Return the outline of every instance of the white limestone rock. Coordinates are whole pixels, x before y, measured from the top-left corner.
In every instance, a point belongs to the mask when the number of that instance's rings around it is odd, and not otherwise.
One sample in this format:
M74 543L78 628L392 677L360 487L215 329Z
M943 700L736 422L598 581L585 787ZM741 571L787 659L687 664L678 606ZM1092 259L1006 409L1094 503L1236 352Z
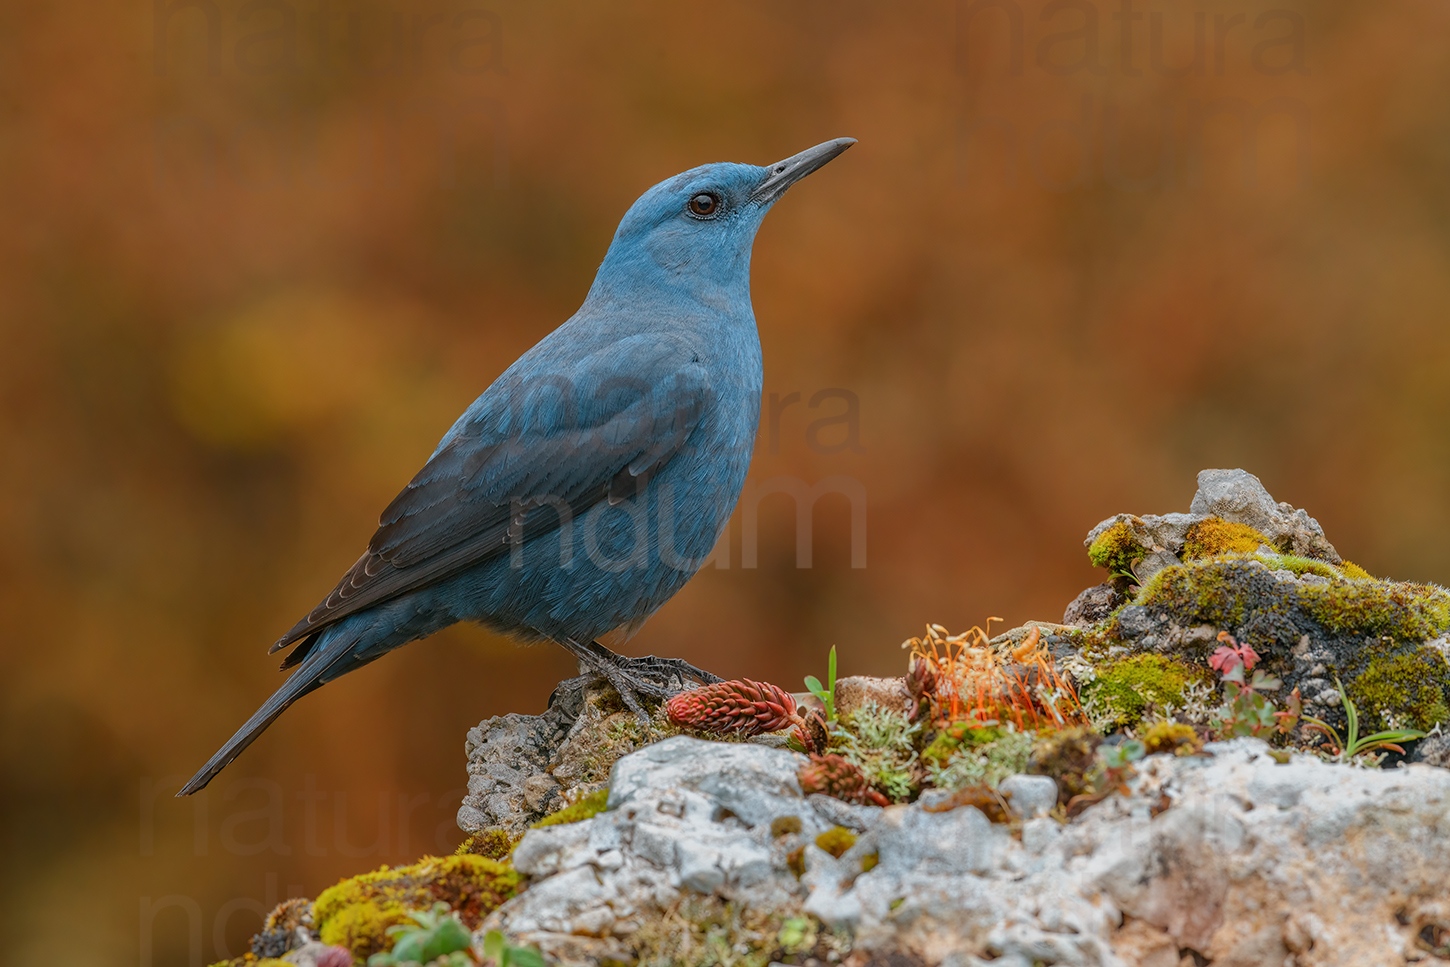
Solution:
M1110 797L1067 825L1040 815L1047 796L1040 776L1007 780L1019 808L1033 804L1017 835L970 807L931 813L918 804L838 811L802 797L795 776L802 757L782 750L677 737L628 756L615 764L609 810L587 821L529 831L513 857L529 888L494 912L484 925L537 944L563 964L590 964L628 949L631 932L690 894L711 894L784 917L806 913L853 934L854 949L868 956L907 954L918 963L951 965L1176 965L1179 949L1196 951L1216 964L1292 964L1298 967L1401 965L1419 956L1415 936L1429 924L1450 925L1450 771L1419 765L1382 771L1327 764L1303 755L1279 765L1256 739L1212 744L1206 757L1152 756L1142 762L1130 795ZM811 842L840 815L851 820L861 836L837 859ZM787 860L793 848L802 846L806 873L798 880ZM772 820L796 816L800 830L774 836Z

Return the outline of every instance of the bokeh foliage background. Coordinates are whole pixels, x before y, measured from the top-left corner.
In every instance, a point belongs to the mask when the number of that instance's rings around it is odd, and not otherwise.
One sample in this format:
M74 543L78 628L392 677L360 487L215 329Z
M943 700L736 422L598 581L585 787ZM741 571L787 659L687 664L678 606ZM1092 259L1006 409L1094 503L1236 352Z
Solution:
M370 866L452 846L466 728L488 714L539 710L570 666L558 648L520 649L473 628L455 628L325 689L289 713L197 802L168 795L278 683L264 647L328 590L453 417L510 361L575 309L624 207L650 183L705 160L771 161L831 136L857 136L859 146L794 191L768 220L756 248L754 290L771 394L802 394L762 438L751 480L849 478L865 490L868 512L867 567L853 570L848 501L829 495L816 505L813 566L796 568L796 513L781 494L760 503L758 567L743 569L740 521L731 532L731 567L706 570L646 627L629 650L682 655L720 672L796 683L838 644L844 673L898 672L898 643L930 619L960 630L987 617L1052 618L1093 577L1079 539L1109 513L1185 510L1198 468L1241 465L1321 520L1340 551L1375 572L1449 583L1450 395L1450 9L1431 1L1386 5L1248 0L870 3L850 0L734 4L319 0L135 0L113 5L8 4L0 12L0 792L13 963L206 963L256 930L254 906ZM851 397L860 423L818 426Z

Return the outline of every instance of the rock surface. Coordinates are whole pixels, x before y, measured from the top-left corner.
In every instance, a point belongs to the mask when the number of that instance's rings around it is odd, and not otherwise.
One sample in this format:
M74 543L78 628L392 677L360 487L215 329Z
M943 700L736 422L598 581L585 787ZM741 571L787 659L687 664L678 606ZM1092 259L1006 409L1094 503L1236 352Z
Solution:
M1177 562L1183 553L1186 536L1192 526L1212 517L1254 528L1270 539L1278 551L1338 564L1342 558L1326 538L1320 524L1306 512L1285 502L1276 502L1256 476L1241 469L1205 469L1198 474L1198 488L1191 502L1189 512L1142 516L1119 514L1100 523L1091 530L1084 543L1088 547L1104 532L1119 522L1128 524L1137 540L1149 553L1149 567L1136 573L1145 581L1163 567Z
M860 838L837 858L814 844L816 835L840 823L843 804L802 797L795 776L801 757L783 750L675 737L624 758L615 765L608 811L584 822L529 831L515 852L515 867L531 877L529 888L491 914L483 929L499 928L570 965L631 958L634 932L691 896L711 895L777 919L807 913L854 934L851 962L961 965L1179 965L1198 955L1215 965L1401 965L1426 955L1416 938L1450 926L1450 772L1421 765L1382 771L1330 765L1304 755L1279 765L1256 739L1211 745L1207 756L1144 759L1129 793L1091 807L1069 826L1044 816L996 826L971 805L934 813L921 804L846 808ZM796 849L804 863L799 879L790 866Z
M560 700L558 692L545 713L532 716L513 713L489 719L469 730L465 744L468 780L467 793L457 815L458 827L469 833L492 827L518 832L545 814L549 796L536 791L541 779L548 779L547 769L578 719L582 702Z
M622 706L613 690L603 682L581 678L567 681L557 687L545 712L539 715L509 714L488 719L468 731L466 742L468 787L457 817L458 826L468 834L495 827L516 834L570 800L604 787L613 764L621 757L664 736L662 720L645 725Z
M1307 712L1342 729L1346 724L1338 683L1343 683L1370 731L1405 727L1427 730L1450 717L1450 592L1432 585L1378 580L1341 558L1312 517L1286 503L1275 502L1255 476L1240 470L1202 470L1189 513L1141 516L1120 514L1097 525L1088 535L1089 554L1115 575L1111 582L1084 591L1069 607L1064 620L1084 632L1069 648L1053 647L1060 661L1079 648L1096 668L1125 657L1151 653L1203 668L1222 631L1253 646L1265 668L1283 682L1282 696L1298 688Z
M986 966L1213 967L1375 967L1450 958L1450 770L1450 744L1441 728L1408 749L1416 764L1381 770L1334 764L1247 738L1208 746L1206 755L1151 755L1127 769L1127 787L1090 788L1083 776L1101 759L1098 734L1061 747L1083 775L1066 785L1042 775L1010 774L994 790L926 787L917 764L911 803L876 808L803 793L798 776L806 760L770 735L742 743L687 738L658 722L644 727L604 692L575 682L562 686L545 715L496 717L469 731L469 795L459 813L460 827L525 833L511 857L527 888L491 913L480 930L498 929L564 964L766 964L765 949L798 964ZM1308 513L1272 499L1257 478L1239 469L1201 472L1189 513L1111 517L1089 534L1090 555L1111 577L1070 604L1062 624L1030 622L985 642L998 657L1041 646L1073 680L1086 706L1114 711L1124 688L1143 718L1091 720L1103 731L1139 727L1166 715L1197 726L1196 749L1220 701L1207 661L1224 631L1255 649L1264 669L1283 680L1276 702L1298 687L1306 712L1344 728L1341 688L1359 704L1363 731L1450 720L1450 592L1433 586L1378 580L1343 560ZM842 678L835 704L845 720L870 706L915 716L921 709L906 679ZM540 816L608 783L608 808L590 819L524 830ZM1174 680L1179 698L1159 699Z

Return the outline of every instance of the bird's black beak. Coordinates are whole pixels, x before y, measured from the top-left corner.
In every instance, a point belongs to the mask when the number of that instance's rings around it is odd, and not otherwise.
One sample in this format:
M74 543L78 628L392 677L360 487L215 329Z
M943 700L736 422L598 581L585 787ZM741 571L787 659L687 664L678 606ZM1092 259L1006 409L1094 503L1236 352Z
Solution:
M852 138L838 138L817 145L771 165L766 179L752 192L751 200L768 205L778 199L791 185L827 164L857 142Z

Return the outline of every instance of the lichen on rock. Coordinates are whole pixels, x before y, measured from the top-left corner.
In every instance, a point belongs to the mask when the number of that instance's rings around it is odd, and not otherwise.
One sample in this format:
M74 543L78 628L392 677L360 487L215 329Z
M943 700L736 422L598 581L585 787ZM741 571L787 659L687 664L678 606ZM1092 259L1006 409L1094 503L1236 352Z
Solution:
M1118 515L1094 527L1087 542L1090 549L1137 547L1139 555L1118 572L1114 585L1125 594L1122 603L1085 627L1084 652L1096 680L1082 684L1085 702L1109 704L1116 726L1132 727L1143 708L1163 703L1162 690L1148 681L1121 682L1124 664L1151 655L1202 669L1221 631L1251 645L1263 659L1264 669L1282 681L1284 695L1298 688L1307 712L1341 727L1346 723L1335 679L1343 680L1369 730L1403 727L1428 729L1450 718L1450 663L1432 643L1450 632L1450 590L1427 584L1380 580L1341 558L1309 514L1273 500L1255 477L1240 471L1203 471L1190 513L1153 516ZM1142 563L1157 554L1160 565L1146 573Z

